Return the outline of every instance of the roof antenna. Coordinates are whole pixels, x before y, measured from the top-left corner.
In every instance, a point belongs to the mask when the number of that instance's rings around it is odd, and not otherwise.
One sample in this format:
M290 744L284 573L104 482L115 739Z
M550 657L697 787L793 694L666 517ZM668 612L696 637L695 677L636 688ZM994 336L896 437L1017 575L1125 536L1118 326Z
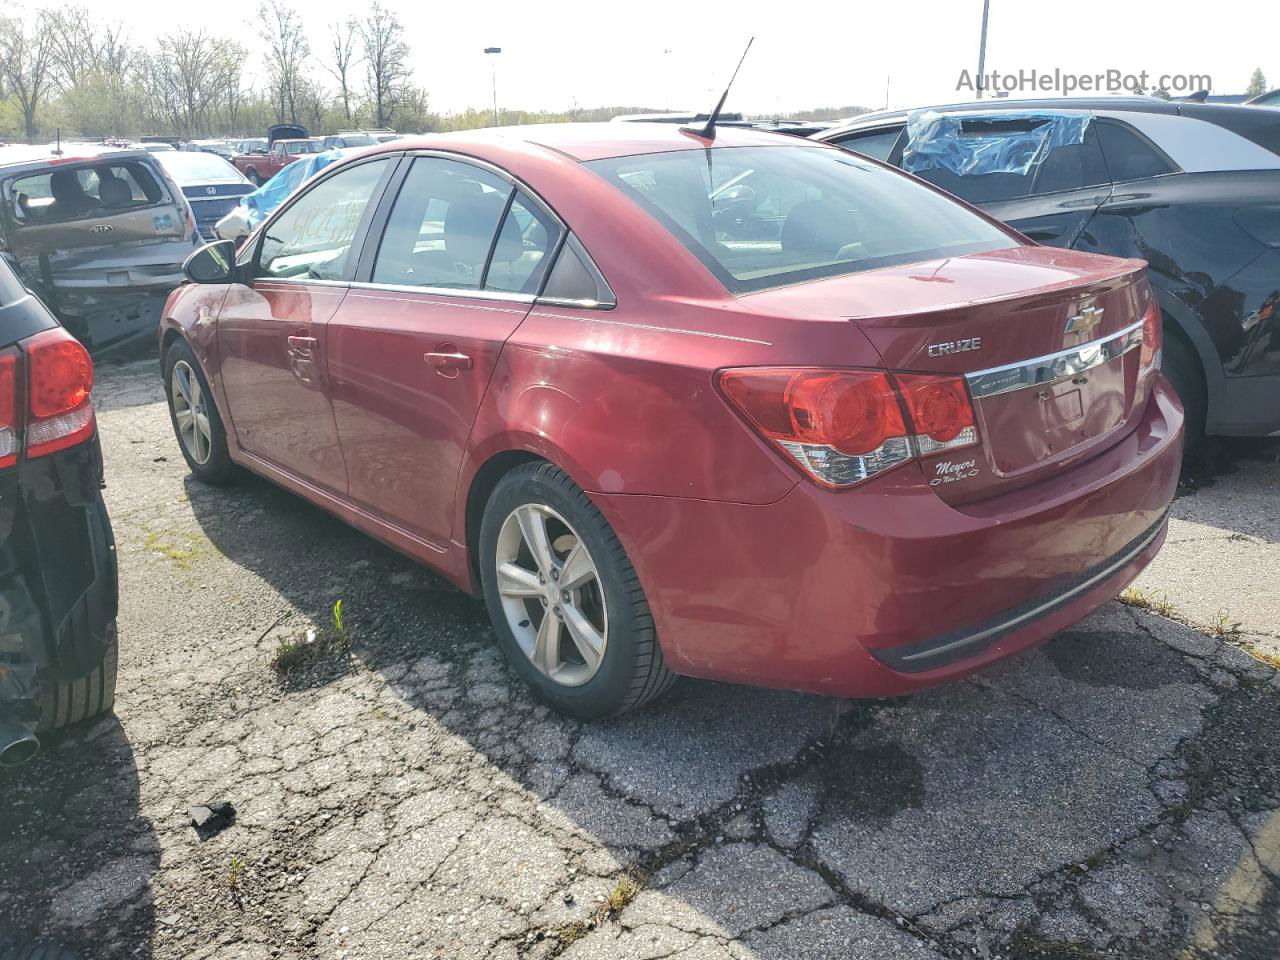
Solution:
M682 126L680 131L694 134L702 139L714 140L716 123L722 111L731 87L754 40L754 35L749 40L736 68L718 103L710 115L705 125L701 128L691 125Z

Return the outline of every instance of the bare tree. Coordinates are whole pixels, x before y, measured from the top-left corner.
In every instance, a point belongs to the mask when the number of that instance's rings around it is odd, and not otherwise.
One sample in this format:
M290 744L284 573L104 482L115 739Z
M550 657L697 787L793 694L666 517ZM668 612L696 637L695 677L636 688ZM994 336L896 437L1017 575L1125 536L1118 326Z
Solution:
M51 22L47 12L42 11L32 21L26 22L15 16L0 16L0 75L3 75L5 89L17 102L23 118L25 136L30 140L35 137L37 127L36 118L41 105L52 91L55 84Z
M267 10L269 68L278 120L296 123L306 81L303 66L310 53L310 47L305 32L301 15L281 0L272 0Z
M148 93L147 116L155 126L166 126L183 136L199 135L207 130L213 114L223 109L238 96L240 85L240 65L246 56L243 48L229 39L211 36L203 30L184 30L158 38L156 52L145 60L139 78Z
M356 62L357 24L352 18L342 23L331 24L329 43L330 60L327 68L329 72L339 84L339 93L346 121L349 126L353 124L351 73Z
M404 38L404 27L395 13L385 8L375 0L367 16L356 25L362 44L366 71L368 100L372 111L373 127L386 127L398 101L410 79L411 73L408 63L410 49Z
M58 81L64 89L75 87L95 76L114 75L119 78L127 71L134 54L120 23L97 23L88 9L82 5L60 8L51 8L47 12L52 57Z

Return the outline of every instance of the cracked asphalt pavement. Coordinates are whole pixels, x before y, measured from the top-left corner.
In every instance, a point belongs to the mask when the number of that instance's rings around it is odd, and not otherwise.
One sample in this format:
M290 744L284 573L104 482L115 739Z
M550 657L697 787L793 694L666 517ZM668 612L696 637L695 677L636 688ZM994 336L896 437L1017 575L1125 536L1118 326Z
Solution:
M547 711L501 664L481 603L291 495L250 477L229 490L206 489L190 479L170 431L154 360L100 369L97 398L121 573L121 666L116 713L49 739L35 762L0 777L0 936L59 941L90 959L513 958L743 960L747 958L1276 958L1280 951L1280 682L1274 669L1280 616L1280 465L1254 458L1176 502L1168 545L1140 583L1145 595L1166 594L1172 618L1116 602L1032 653L967 682L899 701L851 702L684 680L659 704L619 720L582 726ZM351 650L317 653L283 674L272 667L279 647L329 627L331 605L342 598ZM235 822L203 840L190 825L190 806L231 802Z

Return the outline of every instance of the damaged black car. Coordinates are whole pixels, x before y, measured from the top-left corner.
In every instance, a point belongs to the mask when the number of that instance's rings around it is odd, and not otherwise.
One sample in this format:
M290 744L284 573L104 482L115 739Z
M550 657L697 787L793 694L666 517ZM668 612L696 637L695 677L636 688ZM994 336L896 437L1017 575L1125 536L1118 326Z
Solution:
M102 495L103 465L92 401L93 366L87 351L22 284L5 256L0 255L0 768L31 760L39 748L38 734L64 727L108 710L113 706L117 665L116 620L118 589L114 538Z

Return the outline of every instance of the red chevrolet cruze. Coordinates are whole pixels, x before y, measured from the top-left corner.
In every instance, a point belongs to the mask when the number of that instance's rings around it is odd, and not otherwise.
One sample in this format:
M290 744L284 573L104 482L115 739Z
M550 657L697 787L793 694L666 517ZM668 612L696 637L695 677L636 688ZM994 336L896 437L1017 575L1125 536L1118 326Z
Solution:
M835 147L725 128L712 140L665 125L602 124L529 127L389 142L331 167L304 186L238 248L216 243L194 254L163 315L163 372L175 429L193 474L219 484L243 466L293 491L485 597L499 642L515 669L559 710L584 718L620 713L662 693L679 674L851 696L897 695L965 675L1062 630L1117 594L1160 549L1181 460L1181 408L1160 372L1161 316L1139 263L1040 247L928 185Z

